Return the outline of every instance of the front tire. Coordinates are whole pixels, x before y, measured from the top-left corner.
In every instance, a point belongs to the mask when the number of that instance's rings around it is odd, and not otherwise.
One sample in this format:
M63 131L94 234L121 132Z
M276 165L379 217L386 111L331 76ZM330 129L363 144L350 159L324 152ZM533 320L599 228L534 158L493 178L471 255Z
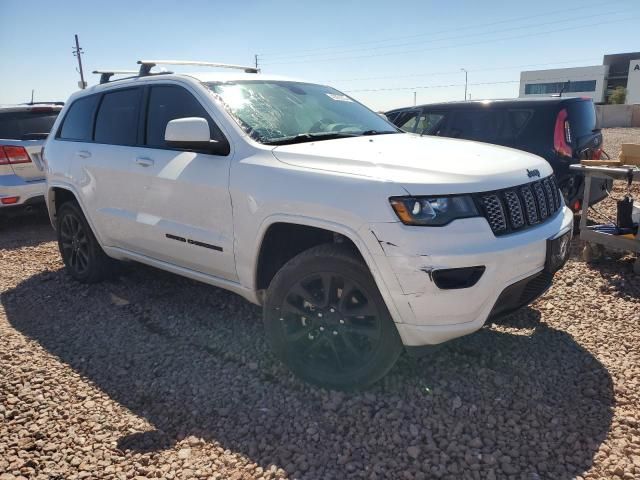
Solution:
M96 283L110 276L113 272L114 260L108 257L101 248L79 206L74 202L66 202L59 209L57 213L57 235L59 250L68 273L75 279L83 283Z
M355 253L343 245L328 244L312 248L291 259L275 276L268 289L264 312L266 334L275 353L292 372L304 380L323 387L340 390L352 390L367 387L383 377L394 365L403 348L399 335L376 285L367 267Z

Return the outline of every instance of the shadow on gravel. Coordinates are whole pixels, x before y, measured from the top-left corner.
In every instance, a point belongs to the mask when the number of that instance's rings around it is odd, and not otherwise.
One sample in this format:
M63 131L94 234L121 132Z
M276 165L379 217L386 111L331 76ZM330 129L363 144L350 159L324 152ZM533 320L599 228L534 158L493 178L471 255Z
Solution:
M547 327L530 308L509 318L510 334L486 327L476 334L450 343L419 360L403 357L383 382L366 392L351 394L328 392L300 383L272 359L264 342L259 310L233 294L141 266L118 281L89 286L75 284L61 270L34 276L0 297L10 323L108 394L115 401L152 423L154 431L127 434L125 426L117 447L126 453L149 452L170 448L192 434L205 441L242 454L265 468L275 464L296 478L481 478L496 477L570 479L588 470L594 455L610 428L614 400L611 378L603 365L565 333Z
M601 288L602 294L614 295L624 299L636 300L640 299L640 275L634 273L633 268L635 257L627 252L615 251L606 250L602 258L589 263L589 267L599 272L606 282Z
M52 241L56 239L55 232L52 227L47 213L44 207L38 209L31 213L8 218L4 216L0 215L0 250L11 250L24 247L31 247L36 246L42 243Z

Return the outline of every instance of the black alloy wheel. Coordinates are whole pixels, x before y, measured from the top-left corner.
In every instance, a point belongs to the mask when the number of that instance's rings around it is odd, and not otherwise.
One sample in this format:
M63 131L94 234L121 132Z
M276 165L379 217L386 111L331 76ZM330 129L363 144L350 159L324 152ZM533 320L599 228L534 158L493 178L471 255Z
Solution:
M265 322L268 334L276 352L294 373L308 381L325 387L346 390L360 388L376 381L391 368L402 348L398 334L374 281L365 265L352 252L335 245L324 245L304 252L289 262L276 276L269 289L268 300L265 310Z

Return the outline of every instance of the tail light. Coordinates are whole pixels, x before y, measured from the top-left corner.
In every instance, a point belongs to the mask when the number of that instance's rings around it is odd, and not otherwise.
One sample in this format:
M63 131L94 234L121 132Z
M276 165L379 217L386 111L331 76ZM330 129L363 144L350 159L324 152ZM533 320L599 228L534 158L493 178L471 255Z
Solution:
M27 152L24 147L16 146L5 146L0 148L0 165L30 163L31 160Z
M571 157L573 156L573 151L571 145L572 138L570 125L568 119L568 114L566 109L562 109L558 114L556 120L554 132L554 148L557 153L564 156Z
M574 200L573 205L571 206L573 211L575 212L579 212L581 209L582 205L580 200L579 199L575 199L577 200Z
M604 150L600 148L592 151L591 158L591 159L596 160L600 160L602 156L603 151Z

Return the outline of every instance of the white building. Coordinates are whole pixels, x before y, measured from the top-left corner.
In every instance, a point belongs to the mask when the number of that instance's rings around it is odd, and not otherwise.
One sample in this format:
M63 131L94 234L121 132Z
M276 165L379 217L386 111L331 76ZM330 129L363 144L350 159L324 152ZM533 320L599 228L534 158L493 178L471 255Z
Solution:
M621 86L627 89L626 103L640 103L640 52L633 53L606 55L604 56L602 65L571 68L529 71L521 72L519 97L548 96L561 93L568 96L579 96L592 98L595 103L605 103L615 88Z

